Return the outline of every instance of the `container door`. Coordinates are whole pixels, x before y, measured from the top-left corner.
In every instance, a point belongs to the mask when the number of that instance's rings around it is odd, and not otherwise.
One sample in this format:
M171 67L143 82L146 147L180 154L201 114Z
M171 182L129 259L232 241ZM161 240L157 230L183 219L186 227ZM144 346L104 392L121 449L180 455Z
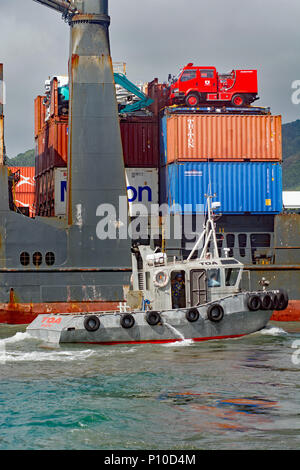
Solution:
M190 273L190 283L191 293L190 291L191 299L191 306L195 306L205 304L207 301L207 292L206 271L204 270L192 270Z

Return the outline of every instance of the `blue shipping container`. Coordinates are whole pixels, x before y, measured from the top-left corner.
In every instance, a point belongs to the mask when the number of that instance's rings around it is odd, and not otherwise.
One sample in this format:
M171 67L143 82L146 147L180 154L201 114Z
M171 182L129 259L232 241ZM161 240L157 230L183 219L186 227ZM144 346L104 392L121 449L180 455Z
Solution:
M160 204L168 204L170 213L202 213L206 202L205 194L217 194L212 200L221 202L221 207L214 212L225 214L276 214L282 212L282 169L280 163L262 162L223 162L188 162L184 163L173 163L161 168L160 173ZM181 207L171 207L175 204Z

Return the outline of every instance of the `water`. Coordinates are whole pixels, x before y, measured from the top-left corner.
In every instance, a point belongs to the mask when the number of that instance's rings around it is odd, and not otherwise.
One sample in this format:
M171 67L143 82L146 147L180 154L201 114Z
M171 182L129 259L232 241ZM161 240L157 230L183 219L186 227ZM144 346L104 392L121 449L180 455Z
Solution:
M21 327L0 326L0 449L56 449L155 450L248 449L298 449L300 445L300 386L299 382L300 360L300 323L276 323L261 332L240 339L199 343L180 341L170 345L98 346L75 345L49 346L30 338Z

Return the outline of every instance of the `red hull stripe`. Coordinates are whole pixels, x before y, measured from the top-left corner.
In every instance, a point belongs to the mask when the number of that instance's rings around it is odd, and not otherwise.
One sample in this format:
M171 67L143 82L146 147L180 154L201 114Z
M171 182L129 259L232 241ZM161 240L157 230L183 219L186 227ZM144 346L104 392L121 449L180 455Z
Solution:
M166 340L152 340L130 341L126 341L104 342L81 342L79 343L86 344L109 345L120 345L124 344L128 345L135 344L161 344L172 343L181 342L184 340L178 339L170 339ZM237 335L219 336L203 338L193 338L192 341L198 342L211 340L228 339L233 338L237 338L245 336L247 334L243 334L241 335ZM186 341L190 341L192 339L185 339Z

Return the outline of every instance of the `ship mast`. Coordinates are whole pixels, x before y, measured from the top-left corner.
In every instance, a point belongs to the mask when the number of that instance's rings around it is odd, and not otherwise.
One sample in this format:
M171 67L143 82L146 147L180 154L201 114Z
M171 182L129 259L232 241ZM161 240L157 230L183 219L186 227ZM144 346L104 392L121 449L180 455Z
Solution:
M195 252L200 246L204 239L204 245L199 259L207 259L207 257L212 255L213 259L219 259L219 253L217 243L215 228L215 224L213 216L213 212L212 209L219 206L219 203L212 203L212 198L215 196L206 195L207 201L207 220L203 230L196 243L190 254L187 259L189 262ZM209 251L209 244L212 240L212 252Z

